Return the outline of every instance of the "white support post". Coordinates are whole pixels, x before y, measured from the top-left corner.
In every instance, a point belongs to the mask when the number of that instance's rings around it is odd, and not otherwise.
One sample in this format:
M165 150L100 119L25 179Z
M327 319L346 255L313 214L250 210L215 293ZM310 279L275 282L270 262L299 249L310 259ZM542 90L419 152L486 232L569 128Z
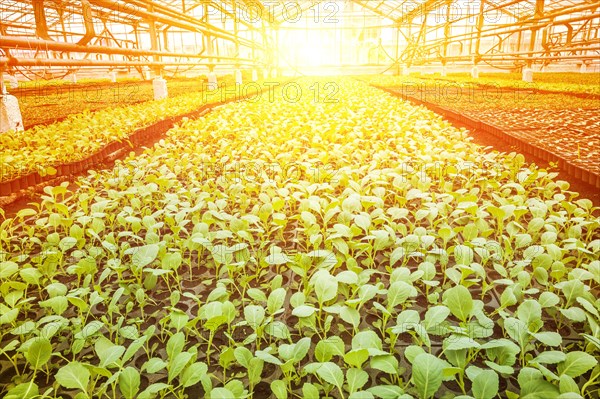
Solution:
M217 90L218 88L218 80L217 76L215 72L209 72L208 77L208 86L209 90Z
M168 93L167 84L166 80L161 77L158 77L153 80L153 84L154 98L155 100L159 100L164 99L168 97Z
M142 79L147 81L150 80L151 80L151 72L149 68L148 67L144 67L142 74Z
M472 67L471 72L471 77L474 79L479 79L479 72L478 65L477 67L476 65Z
M443 77L447 77L447 67L445 66L442 67L441 76Z
M242 85L243 83L243 79L241 70L237 69L234 72L235 81L237 85Z
M72 83L76 84L77 82L77 74L75 73L73 73L69 75L71 83Z
M525 82L532 83L533 81L533 70L530 68L525 68L523 69L522 80Z
M110 74L110 78L112 83L116 83L117 81L117 73L115 71L111 71Z
M409 76L410 74L410 68L405 65L402 68L402 75L405 76Z
M9 84L9 88L14 89L18 88L18 86L19 84L17 79L12 75L7 75L6 80L7 80Z
M581 64L579 72L582 73L587 73L588 71L587 64L583 63L584 64Z
M0 134L13 130L20 131L24 130L22 116L20 110L18 101L15 96L5 94L0 96Z
M252 80L253 82L257 82L258 80L258 72L255 68L252 72Z

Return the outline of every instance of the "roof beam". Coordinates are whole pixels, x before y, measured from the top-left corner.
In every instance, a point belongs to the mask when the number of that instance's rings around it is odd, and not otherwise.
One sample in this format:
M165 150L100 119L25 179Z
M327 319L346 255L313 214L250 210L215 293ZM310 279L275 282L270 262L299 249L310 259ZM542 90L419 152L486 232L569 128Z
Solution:
M151 19L164 24L181 28L192 32L196 31L211 36L235 42L237 41L242 45L249 47L259 47L258 44L248 40L239 38L227 31L216 27L210 24L185 15L161 5L147 0L136 0L123 3L110 0L90 0L91 3L97 6L113 10L119 12L127 12L147 20ZM146 7L151 4L157 11L151 12L137 7Z

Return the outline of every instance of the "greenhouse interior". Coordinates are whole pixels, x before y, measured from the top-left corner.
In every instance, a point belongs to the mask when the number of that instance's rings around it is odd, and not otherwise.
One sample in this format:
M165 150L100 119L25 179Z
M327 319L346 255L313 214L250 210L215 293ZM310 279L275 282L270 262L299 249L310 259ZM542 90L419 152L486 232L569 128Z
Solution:
M600 397L600 6L599 0L4 0L0 1L0 399L321 399L596 399Z

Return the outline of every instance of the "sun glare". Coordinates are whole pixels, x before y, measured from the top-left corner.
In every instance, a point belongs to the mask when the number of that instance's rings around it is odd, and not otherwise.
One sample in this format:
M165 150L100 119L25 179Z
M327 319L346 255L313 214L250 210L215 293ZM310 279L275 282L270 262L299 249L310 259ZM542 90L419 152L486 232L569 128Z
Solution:
M279 50L283 56L283 60L294 66L299 66L316 67L330 65L335 62L332 49L328 42L327 37L318 31L313 32L309 32L302 30L287 31L280 39Z

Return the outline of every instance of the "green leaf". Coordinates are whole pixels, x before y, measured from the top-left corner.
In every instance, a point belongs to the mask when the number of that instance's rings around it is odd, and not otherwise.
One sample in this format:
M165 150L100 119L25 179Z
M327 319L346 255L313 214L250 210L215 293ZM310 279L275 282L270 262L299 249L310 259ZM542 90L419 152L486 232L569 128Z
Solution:
M4 397L4 399L31 399L39 397L39 389L37 385L32 381L22 383L14 387L8 391Z
M165 383L155 383L150 385L145 389L145 390L141 392L137 399L154 399L157 395L159 392L167 390L171 386Z
M182 351L185 344L185 336L183 332L179 332L172 335L167 342L166 350L168 359L172 360Z
M278 288L272 292L269 296L267 303L267 309L269 314L273 314L283 307L286 295L286 292L284 288Z
M282 265L287 263L291 260L284 254L280 252L274 252L269 254L266 258L267 263L270 265Z
M586 320L586 316L584 311L580 308L575 306L573 306L566 309L560 308L562 309L559 309L563 316L575 322L583 322Z
M330 360L334 356L344 356L344 350L345 348L343 340L339 337L335 336L331 336L324 340L320 340L317 344L315 348L315 355L316 359L320 362L326 362Z
M540 296L538 302L542 308L547 308L556 306L560 301L559 297L555 294L551 292L543 292Z
M450 310L455 317L464 322L466 322L473 310L473 300L469 291L465 286L455 286L445 291L443 295L443 302Z
M514 368L510 366L502 365L489 361L486 360L484 363L493 370L500 374L507 375L512 375L514 372Z
M295 364L303 360L310 350L311 342L310 338L306 337L305 337L301 339L294 345L292 358Z
M151 374L157 373L158 372L163 369L167 366L167 362L166 362L159 358L153 357L155 358L151 358L146 362L145 362L143 367L142 370L144 370Z
M210 399L234 399L237 397L229 390L225 388L219 387L218 388L214 388L210 393Z
M359 326L360 322L360 313L355 309L348 306L344 306L340 311L340 318L344 321L350 324L354 327L356 328Z
M528 339L528 326L524 322L519 319L513 318L506 318L504 321L504 329L509 336L514 340L519 343L522 348L524 348Z
M443 381L443 371L445 364L443 361L432 355L427 353L423 353L416 356L413 363L412 374L412 380L417 389L420 398L425 399L432 397L439 389Z
M355 335L352 339L352 349L367 349L370 355L374 355L387 354L381 351L383 345L380 337L373 331L361 331Z
M256 301L261 302L267 302L267 298L263 291L259 289L255 288L249 288L246 292L248 296Z
M483 370L474 378L472 387L473 395L476 399L491 399L498 395L499 385L499 378L495 371L488 370Z
M577 280L571 280L567 281L564 281L554 285L558 288L562 290L564 295L567 300L567 306L569 306L575 301L577 297L584 295L584 282Z
M372 393L365 391L360 391L352 393L348 396L348 399L373 399L375 398Z
M343 283L349 285L354 285L358 284L358 276L355 272L347 270L346 270L337 274L335 277L338 282Z
M118 378L118 383L120 391L126 399L131 399L135 398L139 390L140 386L140 375L138 370L132 367L127 367L121 371Z
M391 355L379 355L377 356L373 356L370 362L371 368L379 370L384 372L388 374L398 374L398 361L395 356Z
M248 323L252 329L256 330L261 326L264 320L265 316L265 309L260 306L254 305L249 305L244 308L244 313L245 319Z
M437 326L446 320L450 313L449 307L444 306L433 306L428 309L425 315L423 325L428 332L429 332Z
M594 356L582 351L567 352L564 362L559 363L557 369L559 375L567 375L573 378L579 377L597 365L599 361Z
M542 310L541 306L537 301L531 300L527 300L520 304L517 310L517 315L519 319L525 323L530 331L536 331L540 328L542 324L541 319Z
M547 351L542 353L531 361L542 364L556 364L562 362L566 360L566 356L564 352L556 351Z
M344 375L342 371L338 365L334 363L330 362L324 362L316 371L317 375L326 382L335 386L341 390L344 382Z
M56 381L62 386L69 389L79 389L85 392L87 388L91 374L89 371L82 363L75 361L76 362L71 362L59 369L55 376Z
M355 224L365 231L367 233L371 225L371 218L368 214L364 213L355 216L354 219Z
M568 393L575 393L579 395L580 391L579 387L572 377L564 374L560 376L559 386L560 392L561 394Z
M78 240L76 238L70 237L65 237L63 238L62 238L59 244L59 247L62 252L64 252L72 248L76 245Z
M417 292L415 288L407 283L403 281L398 281L391 284L388 290L387 298L388 304L389 309L393 308L398 305L403 304L408 298L412 296L416 296Z
M303 399L320 399L319 390L314 384L308 383L304 383L303 387L302 388L302 395Z
M468 266L473 262L474 252L470 247L462 245L457 245L454 249L454 255L456 263L459 264Z
M75 338L78 339L82 339L84 340L92 336L98 332L104 325L105 324L100 321L96 320L90 322L85 326L82 329L79 333L75 334Z
M178 354L175 358L170 361L168 367L168 382L170 383L174 378L178 377L184 368L194 355L189 352L183 352Z
M224 386L227 389L233 393L235 398L241 398L245 395L244 391L245 391L244 385L241 380L234 379L229 380Z
M219 358L219 364L223 369L227 369L231 363L235 362L234 350L230 347L226 348L224 348L220 351Z
M317 280L315 284L315 290L317 297L318 303L322 304L331 300L337 297L338 286L338 282L328 274L326 275L321 275Z
M418 355L425 353L425 351L422 347L415 345L410 345L404 349L404 355L408 361L412 364L415 360Z
M261 377L264 366L264 360L257 358L252 358L249 363L248 372L248 379L251 385L256 385L261 381Z
M365 361L369 358L369 353L367 349L356 349L350 351L344 355L344 361L348 364L354 367L360 368Z
M450 350L454 351L458 350L474 348L478 348L480 345L473 338L466 336L462 335L458 335L452 334L444 340L443 345L445 350Z
M25 355L26 359L34 370L37 370L47 363L50 359L52 354L52 346L48 338L38 337L33 339Z
M181 385L185 388L190 387L195 385L207 374L208 370L207 365L202 362L195 362L186 368L182 374L180 381Z
M241 346L237 347L234 351L234 355L239 364L246 368L247 370L249 367L249 363L253 356L249 349Z
M14 274L18 272L18 264L14 262L10 261L3 261L5 262L0 262L0 279L7 279L13 275Z
M98 366L100 367L107 368L114 365L115 362L123 355L126 350L124 346L116 345L109 340L103 337L99 337L95 344L95 350L98 357L100 361Z
M316 309L314 307L306 305L302 305L297 307L292 311L292 315L293 315L300 318L301 317L308 317L315 313Z
M284 381L280 380L275 380L270 383L271 390L277 399L286 399L288 398L288 394L286 385Z
M180 252L174 252L172 253L168 253L162 258L161 265L163 269L168 270L178 270L178 269L182 263L182 256Z
M369 375L364 371L359 369L351 368L346 371L346 379L348 386L348 392L353 393L360 389L367 383L369 379Z
M400 387L392 385L383 385L379 386L374 386L366 390L371 393L375 396L382 399L397 399L401 397L404 393Z
M282 365L283 363L277 358L269 353L265 351L258 350L255 354L257 358L262 359L264 362L277 365Z
M390 255L390 265L393 266L406 256L406 250L404 247L400 246L394 249Z
M142 336L138 338L137 338L130 343L127 348L121 360L124 363L128 361L130 359L143 347L145 342L148 340L148 336ZM167 352L168 354L168 350L167 348Z
M539 370L527 367L520 370L518 378L518 382L521 389L520 398L523 399L554 399L558 397L559 391L557 387L545 380L542 374Z
M531 333L532 337L533 336L539 341L548 346L558 346L562 343L562 339L561 335L555 332L541 332L539 333Z
M137 268L142 268L154 261L157 257L159 250L158 244L150 244L140 247L132 248L133 252L132 261L133 265Z

